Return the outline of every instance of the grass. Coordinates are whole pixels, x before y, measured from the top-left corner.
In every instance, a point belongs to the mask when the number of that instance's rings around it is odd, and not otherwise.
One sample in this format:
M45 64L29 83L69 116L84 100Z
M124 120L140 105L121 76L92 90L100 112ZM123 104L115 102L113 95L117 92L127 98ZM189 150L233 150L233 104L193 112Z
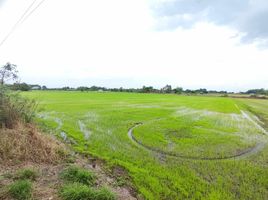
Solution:
M42 134L35 128L31 126L26 126L18 122L17 126L12 129L0 129L0 164L6 165L9 164L14 164L25 161L30 161L38 163L55 163L60 162L67 158L67 152L65 148L50 137L44 134Z
M61 178L66 181L76 183L80 183L86 185L93 185L95 181L96 177L95 176L91 171L75 166L71 166L67 168L66 168L60 175Z
M17 200L27 200L31 199L32 195L32 183L28 180L18 180L10 185L9 192L10 196Z
M268 195L268 149L266 145L263 150L251 156L237 160L232 159L226 160L205 161L201 160L177 159L173 157L164 156L144 148L129 139L127 132L135 123L141 122L144 124L133 129L133 136L144 145L165 152L170 152L186 156L205 157L221 157L234 155L254 146L260 142L267 142L267 136L257 127L255 123L267 128L268 114L268 100L238 99L216 97L149 94L83 92L32 92L22 93L27 97L37 99L39 103L39 116L36 120L54 131L59 138L63 131L67 137L66 142L70 143L76 151L91 154L107 161L112 165L120 165L126 169L139 193L146 199L227 199L249 199L264 200ZM254 123L244 116L241 110L253 119ZM85 137L86 132L90 137Z
M72 183L74 184L69 184L62 187L59 194L60 194L60 197L64 200L88 200L92 198L93 197L93 193L92 189L85 185L77 183Z
M94 189L80 183L71 183L73 184L68 184L63 186L61 189L59 194L62 199L65 200L115 200L116 198L114 194L109 190L103 187L103 188L98 189Z
M36 180L38 176L38 172L36 170L27 168L28 169L23 169L18 171L15 176L15 179L25 180L29 180L34 181Z

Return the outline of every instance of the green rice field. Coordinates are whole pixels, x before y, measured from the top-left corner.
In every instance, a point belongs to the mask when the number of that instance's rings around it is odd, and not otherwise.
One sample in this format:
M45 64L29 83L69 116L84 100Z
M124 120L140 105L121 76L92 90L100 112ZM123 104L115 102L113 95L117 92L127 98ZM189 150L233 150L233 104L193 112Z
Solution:
M109 166L119 165L126 169L137 191L140 198L155 200L198 199L219 200L223 199L260 200L268 199L268 132L268 100L246 99L204 96L188 96L156 94L126 93L98 92L35 91L22 93L27 97L36 99L39 103L37 121L52 130L54 134L73 147L76 151L89 154L107 161Z

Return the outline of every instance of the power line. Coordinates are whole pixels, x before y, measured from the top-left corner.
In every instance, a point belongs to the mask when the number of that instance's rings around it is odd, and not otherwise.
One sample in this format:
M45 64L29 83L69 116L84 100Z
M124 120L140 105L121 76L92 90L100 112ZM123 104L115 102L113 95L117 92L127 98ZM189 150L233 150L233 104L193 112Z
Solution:
M21 24L25 22L33 13L35 11L46 1L44 0L42 0L29 14L25 17L21 23Z
M24 12L23 14L19 19L14 25L3 40L2 41L0 44L1 47L3 44L15 30L26 15L35 3L37 0L34 0L28 7Z
M4 43L16 29L19 25L24 23L26 19L30 17L37 8L41 6L42 2L43 4L45 0L43 0L35 7L30 11L30 10L36 2L38 0L34 0L25 11L21 17L19 19L14 25L6 36L2 41L0 44L0 48ZM27 16L28 11L29 13Z

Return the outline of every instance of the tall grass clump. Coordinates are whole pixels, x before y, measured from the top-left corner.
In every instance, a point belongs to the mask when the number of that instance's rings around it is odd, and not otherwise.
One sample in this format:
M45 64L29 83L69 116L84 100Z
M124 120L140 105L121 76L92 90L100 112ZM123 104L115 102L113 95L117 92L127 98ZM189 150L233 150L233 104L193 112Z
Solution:
M19 93L8 90L5 86L1 85L0 88L0 123L1 127L13 128L17 121L21 120L22 121L28 123L33 119L37 107L37 103L33 100L27 99L28 98L23 98Z
M81 168L80 168L76 166L70 166L61 172L60 176L63 180L74 183L80 183L86 185L93 185L95 181L96 177L95 176L91 171Z
M59 193L59 196L64 200L116 200L116 195L106 188L96 189L98 190L89 187L83 184L79 183L70 183L72 184L68 184L62 187Z
M93 199L93 190L87 186L80 183L71 183L73 184L68 184L62 187L59 193L60 197L64 200L89 200Z
M32 183L28 180L19 180L11 184L8 191L10 196L17 200L27 200L31 199L32 195Z
M110 190L105 187L103 187L99 189L94 192L94 200L116 200L116 198L115 194L110 191Z
M38 172L36 170L28 168L20 170L16 173L16 174L14 178L16 179L25 180L30 180L34 181L36 180L38 176Z

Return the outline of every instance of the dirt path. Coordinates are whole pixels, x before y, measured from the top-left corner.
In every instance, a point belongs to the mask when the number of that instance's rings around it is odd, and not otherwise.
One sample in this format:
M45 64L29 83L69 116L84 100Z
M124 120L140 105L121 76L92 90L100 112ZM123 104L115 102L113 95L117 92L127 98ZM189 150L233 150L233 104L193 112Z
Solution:
M128 136L132 142L139 146L139 147L149 151L151 151L157 154L161 157L168 156L178 158L196 160L228 160L233 159L237 160L241 159L246 158L259 152L265 147L267 143L265 142L261 142L256 144L254 147L246 149L243 151L237 154L228 156L220 157L204 157L190 156L186 156L175 153L169 152L165 152L161 150L145 145L134 137L133 134L133 130L138 127L144 124L142 122L138 122L140 123L137 123L129 129L128 134Z

